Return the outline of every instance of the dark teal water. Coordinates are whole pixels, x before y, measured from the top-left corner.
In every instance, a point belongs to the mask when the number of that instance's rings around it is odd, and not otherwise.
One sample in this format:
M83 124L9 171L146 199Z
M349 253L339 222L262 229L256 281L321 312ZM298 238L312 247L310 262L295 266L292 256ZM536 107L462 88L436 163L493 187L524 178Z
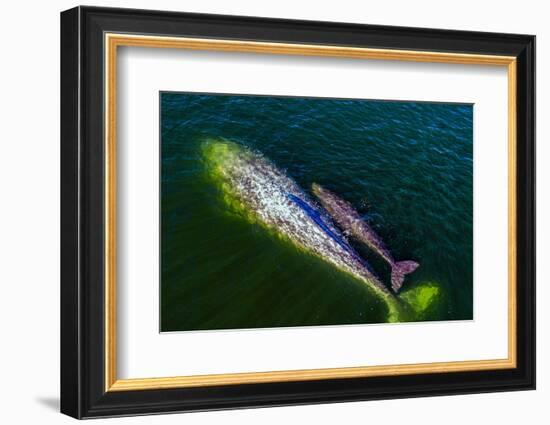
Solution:
M161 331L373 323L386 322L386 306L367 286L320 259L304 253L230 211L205 172L200 146L208 137L222 137L260 151L308 191L315 181L352 203L382 238L396 259L411 259L420 263L419 269L405 279L403 294L428 284L438 286L438 297L418 320L454 320L473 319L473 241L472 236L473 192L473 110L472 105L413 102L161 93ZM389 281L389 268L367 249L352 242L385 282Z

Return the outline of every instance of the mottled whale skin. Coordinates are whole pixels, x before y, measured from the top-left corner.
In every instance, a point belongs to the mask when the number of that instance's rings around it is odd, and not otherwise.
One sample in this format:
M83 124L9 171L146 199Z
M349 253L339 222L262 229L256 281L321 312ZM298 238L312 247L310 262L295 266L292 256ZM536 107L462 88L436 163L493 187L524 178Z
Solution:
M209 174L217 181L229 203L251 214L254 220L275 231L294 244L332 264L338 268L351 274L370 286L374 291L383 297L390 310L390 316L397 313L398 301L394 294L377 278L368 265L349 244L345 237L333 223L327 213L317 206L301 188L291 179L260 154L252 151L233 142L222 140L204 142L203 152Z
M351 204L340 198L332 192L315 183L311 186L313 192L338 226L346 233L367 245L384 259L392 267L391 278L392 289L397 293L402 285L406 274L412 273L420 265L413 261L396 261L380 238L376 233L361 217Z

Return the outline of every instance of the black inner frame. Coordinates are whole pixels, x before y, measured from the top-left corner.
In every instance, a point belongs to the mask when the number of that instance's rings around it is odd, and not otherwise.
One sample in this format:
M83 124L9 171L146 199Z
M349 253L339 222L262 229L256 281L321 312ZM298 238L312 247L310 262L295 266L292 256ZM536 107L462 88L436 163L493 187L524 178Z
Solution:
M394 398L535 389L535 36L304 21L107 8L79 7L61 13L61 412L81 418L172 412ZM189 388L112 392L104 392L104 145L104 32L297 43L512 56L517 57L517 363L516 369L304 381Z

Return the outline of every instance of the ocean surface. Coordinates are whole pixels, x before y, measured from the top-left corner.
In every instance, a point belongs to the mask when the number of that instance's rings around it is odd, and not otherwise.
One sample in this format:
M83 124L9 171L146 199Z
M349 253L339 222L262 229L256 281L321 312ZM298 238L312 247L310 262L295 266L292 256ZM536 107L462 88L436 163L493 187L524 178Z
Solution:
M387 307L365 284L317 257L309 255L230 211L206 173L200 146L209 138L224 138L260 152L311 194L311 183L318 183L350 202L384 241L396 260L416 260L421 266L405 279L402 296L423 307L413 321L473 319L473 105L418 102L200 94L162 92L161 97L161 331L175 331L379 323L387 321ZM389 267L367 248L350 239L350 243L370 264L383 281L389 285Z

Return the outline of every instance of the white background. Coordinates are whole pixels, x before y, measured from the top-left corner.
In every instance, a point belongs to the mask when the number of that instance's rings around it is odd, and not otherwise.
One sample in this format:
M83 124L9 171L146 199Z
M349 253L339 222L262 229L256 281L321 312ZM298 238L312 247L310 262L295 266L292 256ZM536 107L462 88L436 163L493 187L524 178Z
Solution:
M59 342L59 11L76 5L68 1L11 3L3 8L0 29L3 43L0 88L2 111L0 155L0 176L3 198L0 225L1 272L2 292L0 315L2 346L0 353L0 378L1 421L7 423L68 423L72 420L58 414ZM538 160L538 262L538 390L534 392L492 394L250 410L118 419L110 422L133 423L179 423L202 424L219 423L240 424L313 422L331 424L342 422L366 422L440 424L463 424L467 421L512 424L528 421L533 424L548 423L547 403L550 396L550 337L547 301L550 297L548 269L543 267L550 254L550 227L544 217L550 216L550 200L546 183L550 178L550 167L541 166L550 160L550 148L546 142L550 136L548 95L550 68L550 29L547 24L548 12L541 1L464 1L449 3L438 1L394 1L365 3L352 0L335 2L280 1L275 2L206 0L170 1L97 1L98 5L165 9L294 18L491 31L534 33L538 36Z
M507 117L507 67L415 63L329 58L130 48L123 48L119 54L118 129L118 277L118 373L120 378L133 378L382 365L469 360L507 359L507 197ZM171 333L159 333L159 184L159 91L181 91L410 100L474 103L474 320L457 322L391 324ZM219 78L219 70L223 70L224 78Z

